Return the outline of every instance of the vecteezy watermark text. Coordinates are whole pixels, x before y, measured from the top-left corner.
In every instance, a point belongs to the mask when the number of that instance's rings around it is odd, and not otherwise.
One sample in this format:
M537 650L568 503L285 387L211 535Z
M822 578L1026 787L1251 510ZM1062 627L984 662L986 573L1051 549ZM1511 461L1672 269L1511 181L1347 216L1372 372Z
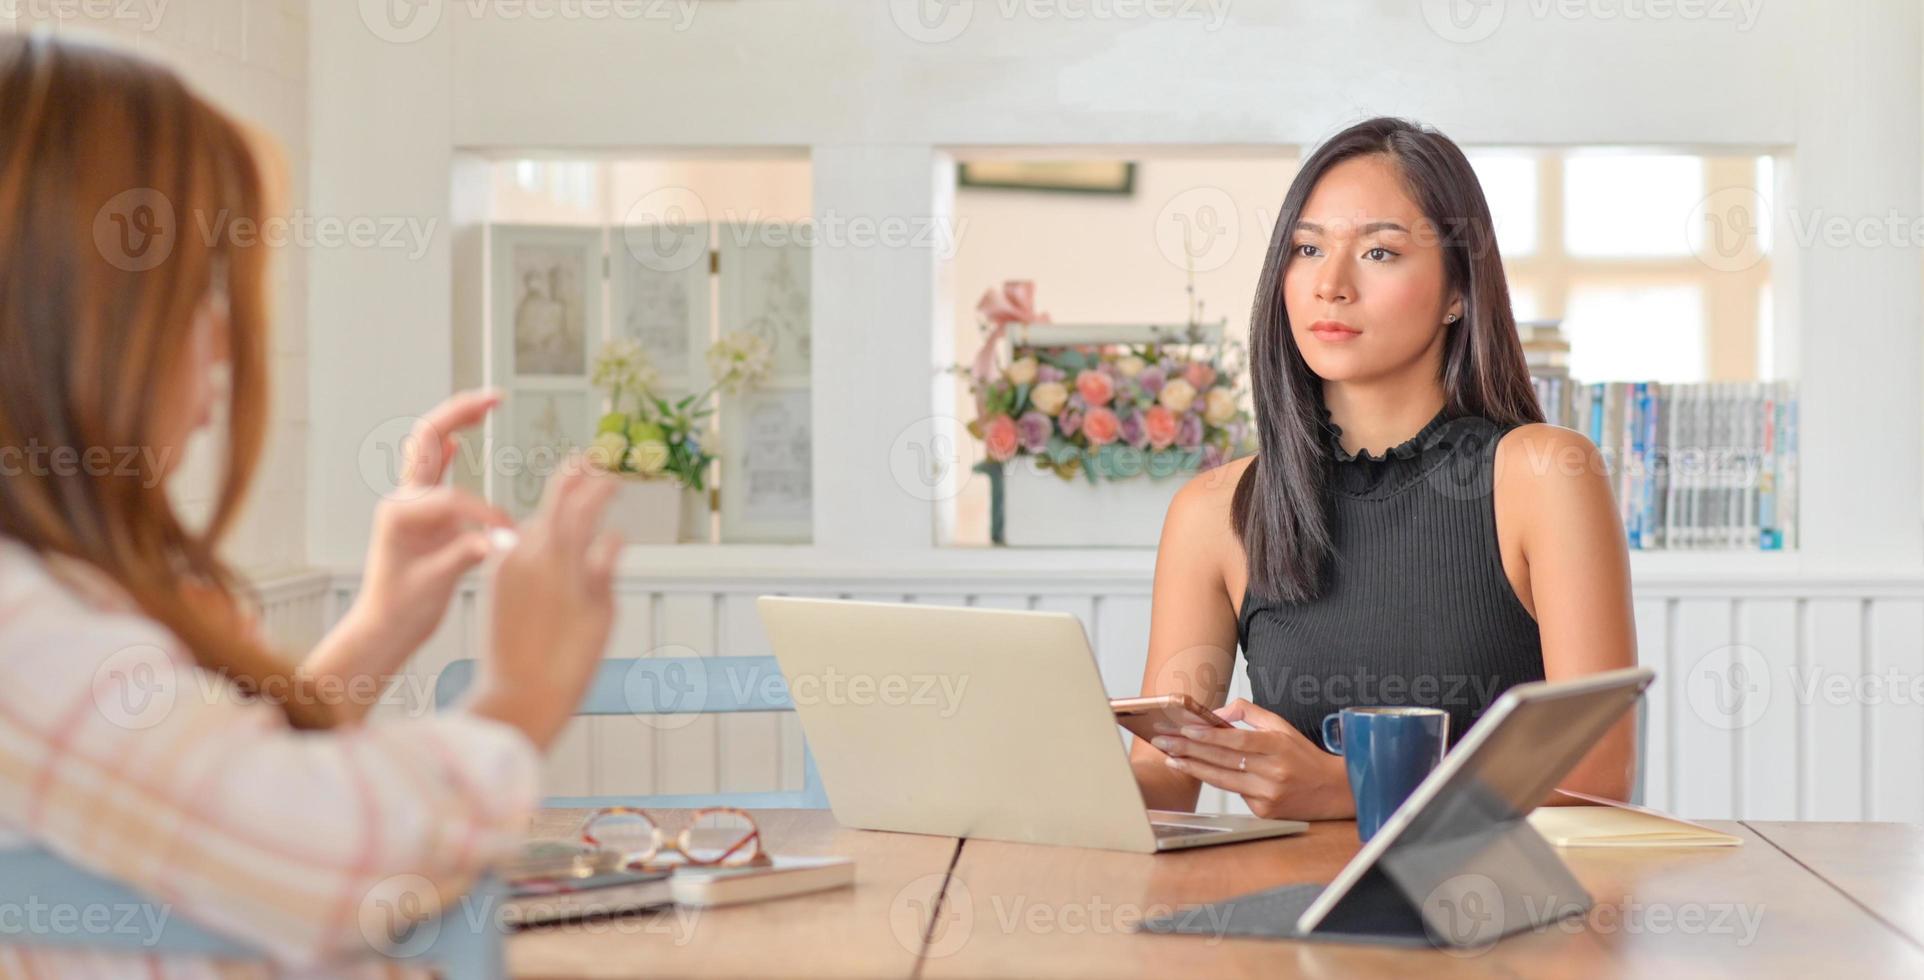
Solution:
M134 25L140 32L151 32L157 29L164 17L169 0L0 0L0 19L33 22L111 22Z
M84 476L97 479L112 478L142 478L150 486L167 472L173 456L173 449L150 446L93 446L49 445L30 438L25 446L0 446L0 477L63 477Z
M83 904L47 902L29 896L24 902L0 903L0 934L114 936L129 937L144 945L156 943L171 916L172 907L164 903L89 903Z

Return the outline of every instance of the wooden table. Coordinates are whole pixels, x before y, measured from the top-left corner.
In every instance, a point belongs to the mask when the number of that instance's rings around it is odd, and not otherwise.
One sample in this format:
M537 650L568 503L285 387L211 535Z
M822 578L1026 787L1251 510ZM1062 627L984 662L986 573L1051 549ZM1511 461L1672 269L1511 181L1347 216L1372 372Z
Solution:
M1924 976L1924 827L1890 824L1714 823L1746 840L1741 847L1688 849L1569 849L1560 852L1596 902L1589 915L1513 936L1480 951L1440 951L1131 932L1143 917L1292 882L1328 882L1359 847L1351 822L1317 823L1306 835L1155 856L842 829L828 812L770 811L758 814L771 849L784 854L842 854L858 861L854 889L689 915L664 912L525 932L509 941L510 967L517 976L583 977L711 975L957 977L1002 976L1350 976L1392 973L1425 977L1797 976L1846 970L1850 979ZM536 823L537 834L569 836L581 817L579 811L548 811Z
M1908 936L1914 944L1924 948L1924 826L1894 823L1751 822L1746 825L1801 865L1856 902L1865 912Z

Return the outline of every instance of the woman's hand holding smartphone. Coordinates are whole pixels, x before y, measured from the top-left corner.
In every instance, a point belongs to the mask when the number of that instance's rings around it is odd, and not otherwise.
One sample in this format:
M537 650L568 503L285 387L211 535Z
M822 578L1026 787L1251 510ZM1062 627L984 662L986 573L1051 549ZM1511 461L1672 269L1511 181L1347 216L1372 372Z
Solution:
M1184 695L1116 700L1118 722L1164 754L1164 765L1206 784L1240 795L1255 816L1276 819L1336 819L1355 815L1343 759L1314 745L1281 716L1239 698L1218 712L1209 712Z

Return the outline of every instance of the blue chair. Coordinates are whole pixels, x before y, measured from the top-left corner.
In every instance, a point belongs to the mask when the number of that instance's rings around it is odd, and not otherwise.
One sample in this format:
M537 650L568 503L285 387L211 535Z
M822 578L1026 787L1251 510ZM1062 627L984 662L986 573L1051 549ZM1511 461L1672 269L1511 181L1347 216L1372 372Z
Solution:
M583 716L620 716L701 713L781 712L795 710L785 681L773 656L732 656L724 657L670 657L603 660L577 713ZM798 791L750 792L633 796L550 797L543 802L550 807L648 806L661 808L738 807L748 809L825 809L829 803L812 755L804 748L804 787ZM472 683L477 664L472 660L457 660L446 667L436 680L435 703L442 711L455 702Z
M81 909L83 914L36 917L21 915L0 917L0 945L81 948L107 952L258 959L271 957L267 952L201 927L123 883L85 870L42 848L0 849L0 907ZM385 952L375 953L403 965L436 967L449 977L506 980L502 923L495 911L505 893L497 878L484 878L440 918L419 923ZM84 909L109 909L106 919L91 921ZM88 931L89 924L105 924L106 931ZM470 915L477 906L488 911L487 915Z
M1635 775L1628 802L1634 805L1643 805L1645 797L1645 783L1646 779L1645 762L1648 753L1647 740L1649 697L1647 691L1645 696L1637 699L1636 706L1636 740L1637 750Z

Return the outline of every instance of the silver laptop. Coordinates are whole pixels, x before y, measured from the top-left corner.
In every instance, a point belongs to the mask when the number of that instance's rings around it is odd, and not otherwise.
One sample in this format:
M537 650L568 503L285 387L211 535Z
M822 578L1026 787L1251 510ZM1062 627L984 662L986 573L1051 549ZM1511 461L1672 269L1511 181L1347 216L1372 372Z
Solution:
M1308 829L1304 822L1146 810L1082 624L1071 614L764 596L756 603L838 822L850 827L1150 853L1294 834Z

